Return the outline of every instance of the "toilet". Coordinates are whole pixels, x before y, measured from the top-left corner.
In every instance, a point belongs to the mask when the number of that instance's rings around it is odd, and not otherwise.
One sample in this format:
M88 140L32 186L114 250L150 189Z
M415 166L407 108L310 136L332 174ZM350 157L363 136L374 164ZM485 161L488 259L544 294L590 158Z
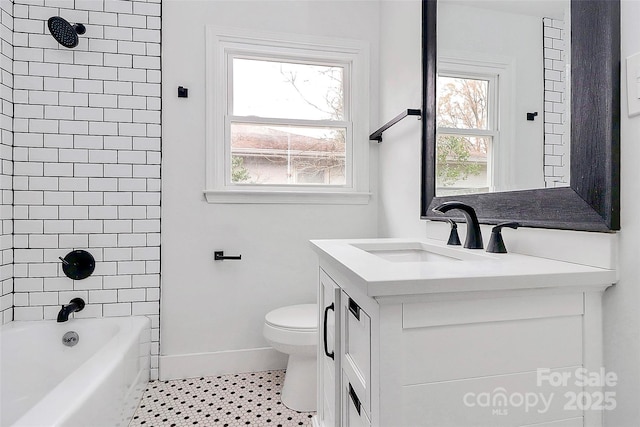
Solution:
M302 304L278 308L266 314L263 332L266 339L273 348L289 356L281 397L284 405L293 410L307 412L316 410L317 356L318 317L316 304Z

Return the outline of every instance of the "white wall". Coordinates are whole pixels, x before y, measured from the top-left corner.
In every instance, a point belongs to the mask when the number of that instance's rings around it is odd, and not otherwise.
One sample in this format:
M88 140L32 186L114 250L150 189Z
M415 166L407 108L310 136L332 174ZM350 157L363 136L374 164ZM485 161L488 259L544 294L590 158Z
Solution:
M425 235L425 222L420 220L420 190L421 122L409 117L385 132L379 148L379 237L404 237ZM421 108L421 90L422 86L421 67L421 2L417 0L399 2L391 1L381 1L381 16L385 17L380 21L380 121L389 120L407 108Z
M640 266L637 261L640 250L640 218L637 213L640 209L640 183L637 175L637 165L640 161L640 115L629 119L626 108L625 57L640 51L640 29L637 24L640 17L640 1L622 0L622 48L623 66L621 140L622 147L621 230L618 235L535 229L505 230L505 243L515 251L537 255L548 255L548 250L553 249L570 262L585 262L606 268L617 263L621 275L618 284L605 292L604 313L605 369L618 373L620 382L612 391L616 391L617 409L605 414L605 425L609 427L635 427L640 419L640 302ZM437 224L419 220L419 130L406 123L402 128L389 131L380 151L379 173L380 197L380 217L379 232L382 237L426 236L446 241L449 225L442 223ZM419 54L419 41L409 43L402 48L392 43L385 43L387 32L402 23L404 34L419 34L419 2L402 2L403 8L383 2L381 58L381 115L389 108L394 110L416 102L415 94L406 90L406 83L420 78L420 68L415 56ZM483 227L484 237L488 238L489 227ZM403 76L400 82L396 76L398 72ZM460 233L464 237L464 224ZM618 236L619 246L615 245Z
M617 285L606 292L604 301L605 341L605 364L607 369L617 373L619 378L619 384L613 390L617 395L617 409L605 415L605 426L626 427L637 427L640 417L640 266L638 262L640 251L640 198L640 182L638 178L638 164L640 160L640 116L629 118L627 108L626 57L640 52L640 2L633 0L623 0L621 4L621 40L622 74L621 129L621 222L620 245L620 279Z
M262 336L263 316L272 309L289 304L316 302L317 260L307 240L317 238L372 237L376 234L377 202L374 198L368 205L313 205L209 204L204 201L205 175L205 80L204 57L205 25L212 24L231 27L366 40L371 46L371 105L377 105L377 79L379 14L377 2L277 1L163 1L163 119L162 308L161 378L208 373L252 371L282 364L284 360L263 349L268 346ZM224 250L228 255L242 254L242 261L213 262L213 250ZM375 194L376 160L374 151L371 164L372 190ZM179 84L189 89L189 98L176 98ZM370 119L372 124L378 123L377 112L374 108ZM355 106L367 110L370 106Z

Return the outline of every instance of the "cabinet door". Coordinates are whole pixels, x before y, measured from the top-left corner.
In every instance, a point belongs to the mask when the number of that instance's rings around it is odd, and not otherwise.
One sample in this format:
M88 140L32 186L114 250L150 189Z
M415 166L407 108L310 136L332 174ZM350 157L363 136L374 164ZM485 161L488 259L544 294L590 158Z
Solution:
M362 401L350 380L349 376L345 373L343 373L342 384L342 395L341 397L343 409L343 427L370 427L371 425L367 412L362 403Z
M340 427L340 401L338 397L340 392L340 341L339 337L340 325L340 289L337 285L324 271L320 269L320 279L318 300L319 305L318 380L318 400L317 411L318 423L320 427Z

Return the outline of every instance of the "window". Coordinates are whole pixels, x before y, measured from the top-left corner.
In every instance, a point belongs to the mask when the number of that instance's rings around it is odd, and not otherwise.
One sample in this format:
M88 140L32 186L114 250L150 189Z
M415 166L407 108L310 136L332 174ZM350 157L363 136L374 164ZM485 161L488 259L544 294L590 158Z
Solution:
M516 171L511 160L515 152L514 124L516 119L516 101L515 59L503 55L441 49L438 55L437 101L436 182L436 196L502 191L512 189Z
M358 42L268 34L261 34L207 27L207 187L205 194L209 202L258 203L368 203L368 58L366 45Z
M349 107L345 108L345 86L348 82L348 64L311 64L287 62L255 57L250 59L232 56L231 67L232 84L230 92L230 142L232 163L231 183L243 185L311 185L342 186L346 184L345 165L347 136L350 132Z
M490 76L465 73L441 72L437 80L437 131L436 154L436 195L441 196L492 191L494 178L492 173L493 151L499 136L497 94L498 78L494 75Z

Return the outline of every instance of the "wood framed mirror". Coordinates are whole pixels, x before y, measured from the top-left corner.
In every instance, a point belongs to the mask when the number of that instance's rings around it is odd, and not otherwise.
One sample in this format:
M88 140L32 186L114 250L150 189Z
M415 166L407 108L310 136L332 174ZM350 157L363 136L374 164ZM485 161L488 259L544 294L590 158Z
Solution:
M456 200L473 206L481 223L493 224L505 221L518 221L522 226L532 227L607 232L619 230L620 226L620 0L570 0L571 39L570 68L571 81L570 102L570 184L564 187L443 196L436 195L436 85L438 57L437 48L437 0L423 0L422 21L423 112L422 133L421 219L446 220L447 216L433 212L432 208L445 201Z

